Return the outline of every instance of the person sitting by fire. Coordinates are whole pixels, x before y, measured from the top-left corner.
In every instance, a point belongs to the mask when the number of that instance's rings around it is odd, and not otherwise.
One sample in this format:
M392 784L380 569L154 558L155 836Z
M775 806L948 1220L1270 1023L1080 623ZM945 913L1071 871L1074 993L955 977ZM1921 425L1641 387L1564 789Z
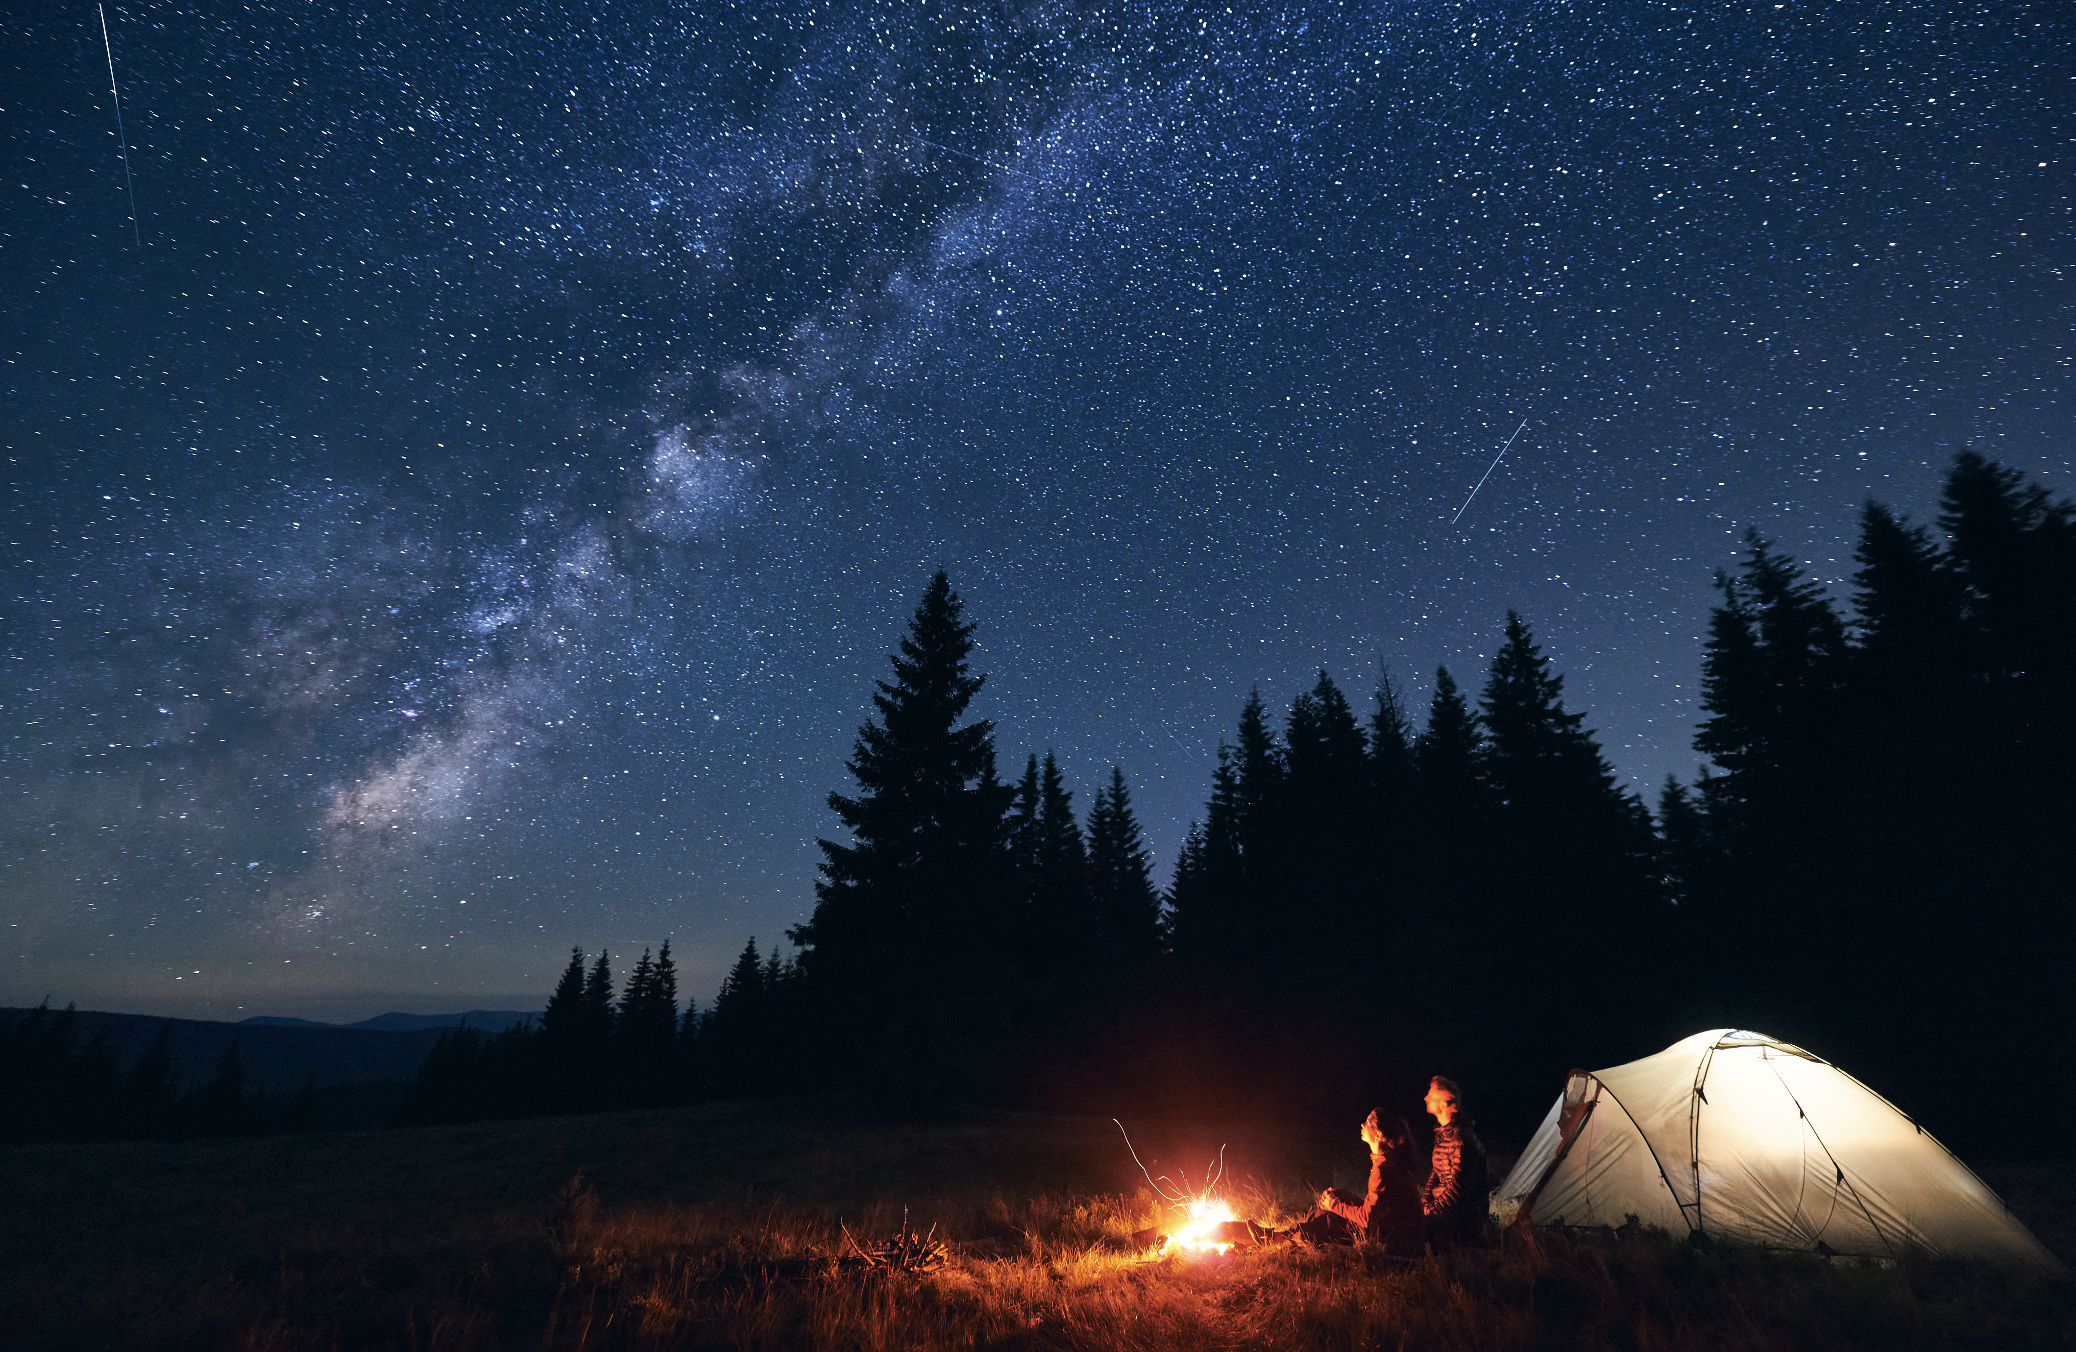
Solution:
M1297 1238L1315 1244L1373 1242L1383 1245L1387 1252L1409 1257L1419 1252L1423 1239L1419 1189L1409 1169L1412 1158L1411 1134L1404 1120L1379 1108L1371 1112L1359 1127L1359 1137L1369 1148L1372 1161L1365 1195L1359 1201L1331 1186L1320 1193L1309 1215L1288 1230L1267 1232L1263 1242L1275 1243Z
M1424 1101L1428 1112L1436 1119L1430 1174L1420 1196L1428 1242L1439 1248L1477 1241L1484 1234L1487 1206L1487 1157L1471 1121L1463 1115L1461 1087L1445 1076L1434 1076Z

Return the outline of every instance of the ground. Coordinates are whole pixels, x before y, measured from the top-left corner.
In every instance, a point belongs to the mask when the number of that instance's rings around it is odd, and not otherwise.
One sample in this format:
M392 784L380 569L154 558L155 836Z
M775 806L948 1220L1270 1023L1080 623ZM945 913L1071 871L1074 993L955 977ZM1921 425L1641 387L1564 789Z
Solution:
M1171 1221L1109 1120L971 1111L907 1120L839 1101L792 1101L372 1132L202 1142L19 1148L8 1153L0 1180L0 1326L18 1349L659 1347L802 1348L1513 1348L2076 1347L2076 1295L2069 1284L1946 1262L1857 1265L1723 1248L1705 1252L1660 1236L1507 1242L1475 1252L1402 1263L1364 1250L1239 1252L1211 1260L1148 1257L1131 1235ZM1225 1190L1242 1216L1285 1222L1321 1184L1354 1184L1363 1161L1351 1135L1238 1124L1127 1123L1150 1171L1198 1185L1225 1146ZM2076 1168L2035 1162L1982 1172L2071 1266ZM908 1226L912 1270L859 1262Z

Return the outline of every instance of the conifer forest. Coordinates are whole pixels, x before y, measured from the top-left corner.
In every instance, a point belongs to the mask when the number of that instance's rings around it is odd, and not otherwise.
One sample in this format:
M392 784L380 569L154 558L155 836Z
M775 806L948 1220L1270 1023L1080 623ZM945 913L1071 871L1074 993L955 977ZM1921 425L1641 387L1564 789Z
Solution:
M2076 808L2076 507L1978 454L1962 453L1949 468L1936 520L1915 523L1872 501L1862 509L1851 593L1830 596L1757 529L1735 570L1721 575L1705 638L1699 779L1666 781L1649 801L1621 783L1524 615L1512 614L1484 672L1436 671L1424 708L1409 704L1403 674L1320 673L1309 689L1254 693L1237 712L1165 892L1134 815L1130 766L1074 767L1099 787L1078 803L1050 750L999 747L971 657L980 626L943 572L929 580L836 780L812 916L788 933L751 940L710 1004L683 1002L668 942L635 957L577 950L539 1021L494 1034L458 1027L426 1059L405 1111L413 1121L448 1121L844 1089L908 1106L965 1100L1094 1112L1351 1113L1367 1108L1374 1086L1445 1072L1475 1088L1483 1117L1533 1117L1573 1066L1613 1065L1706 1026L1752 1026L1807 1045L1904 1104L1944 1138L1984 1151L2026 1151L2069 1105L2055 1044L2070 1004L2071 827ZM235 1052L215 1079L182 1096L158 1051L123 1067L105 1044L79 1041L66 1015L41 1011L0 1030L14 1139L210 1134L244 1129Z

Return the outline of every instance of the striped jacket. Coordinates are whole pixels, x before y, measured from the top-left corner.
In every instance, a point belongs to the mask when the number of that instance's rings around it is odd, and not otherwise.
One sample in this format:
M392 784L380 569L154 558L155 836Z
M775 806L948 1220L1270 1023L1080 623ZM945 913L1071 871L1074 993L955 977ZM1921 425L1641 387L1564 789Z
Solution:
M1421 1202L1430 1237L1449 1239L1469 1238L1481 1228L1487 1204L1488 1176L1486 1152L1469 1120L1461 1118L1435 1129L1430 1175L1422 1191Z

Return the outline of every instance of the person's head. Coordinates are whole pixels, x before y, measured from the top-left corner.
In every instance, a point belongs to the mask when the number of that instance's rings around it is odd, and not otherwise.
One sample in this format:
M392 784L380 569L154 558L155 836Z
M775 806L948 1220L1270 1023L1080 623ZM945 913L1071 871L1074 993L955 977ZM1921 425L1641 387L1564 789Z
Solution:
M1411 1132L1403 1117L1380 1107L1372 1110L1364 1124L1364 1139L1393 1163L1404 1163L1411 1144Z
M1450 1078L1443 1076L1434 1076L1424 1100L1427 1111L1442 1125L1448 1125L1463 1111L1460 1087Z

